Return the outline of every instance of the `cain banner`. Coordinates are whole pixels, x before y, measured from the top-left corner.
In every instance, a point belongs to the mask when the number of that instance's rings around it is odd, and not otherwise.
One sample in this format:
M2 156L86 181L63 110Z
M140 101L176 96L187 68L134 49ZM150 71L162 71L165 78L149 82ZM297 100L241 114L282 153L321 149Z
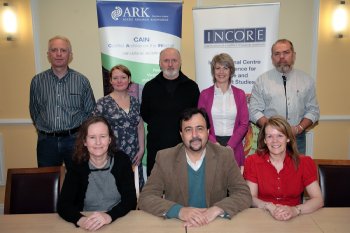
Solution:
M173 47L179 50L181 45L182 17L182 1L164 2L126 1L104 1L96 0L101 53L104 93L106 96L111 90L109 79L109 70L114 66L120 64L127 66L131 72L133 84L129 88L129 94L135 96L141 101L142 88L145 83L154 77L160 72L159 63L159 57L160 51L168 47ZM146 151L143 160L143 165L146 165Z
M182 6L182 2L146 2L142 1L138 2L134 1L102 1L96 0L97 6L98 25L100 37L101 58L102 62L102 70L104 74L104 85L105 95L109 92L108 72L114 65L121 64L125 65L131 70L133 82L142 85L154 77L160 72L159 65L159 54L162 49L169 47L173 47L180 50L181 42Z

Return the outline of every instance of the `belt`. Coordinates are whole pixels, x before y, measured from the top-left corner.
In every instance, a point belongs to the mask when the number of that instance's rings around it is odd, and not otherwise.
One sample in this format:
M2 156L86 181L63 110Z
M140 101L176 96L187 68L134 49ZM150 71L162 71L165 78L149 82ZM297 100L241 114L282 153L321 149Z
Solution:
M47 136L59 137L63 137L72 135L76 133L77 131L78 133L79 127L77 127L69 130L53 132L38 131L39 133Z

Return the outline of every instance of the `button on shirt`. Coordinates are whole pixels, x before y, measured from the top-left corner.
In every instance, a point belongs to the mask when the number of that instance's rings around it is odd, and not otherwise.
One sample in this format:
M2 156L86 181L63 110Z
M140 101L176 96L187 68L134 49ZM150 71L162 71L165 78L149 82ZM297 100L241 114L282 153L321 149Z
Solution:
M234 126L237 113L237 110L235 101L231 87L223 94L222 90L214 85L214 98L211 113L213 118L213 122L216 136L232 136Z
M314 80L307 74L299 70L294 69L285 75L287 77L286 86L286 96L285 93L282 76L283 74L278 72L275 68L265 73L258 77L253 87L250 99L249 110L250 120L255 123L263 116L270 118L271 116L278 115L286 117L286 106L288 109L288 117L287 121L292 125L297 125L304 118L310 119L313 122L318 121L320 114L319 106L317 100Z
M302 155L300 155L300 163L298 169L296 169L290 156L287 154L284 161L283 167L279 173L269 160L269 154L259 155L255 154L248 157L245 162L244 172L243 175L245 179L257 184L258 186L258 198L267 202L272 202L275 204L279 204L293 206L300 204L301 200L301 194L308 185L317 180L317 173L316 166L311 157Z
M66 75L60 79L55 75L51 68L33 77L31 84L30 91L30 111L33 122L38 130L48 132L47 133L67 130L79 127L84 120L91 114L95 106L95 99L88 79L78 72L71 69L69 69Z

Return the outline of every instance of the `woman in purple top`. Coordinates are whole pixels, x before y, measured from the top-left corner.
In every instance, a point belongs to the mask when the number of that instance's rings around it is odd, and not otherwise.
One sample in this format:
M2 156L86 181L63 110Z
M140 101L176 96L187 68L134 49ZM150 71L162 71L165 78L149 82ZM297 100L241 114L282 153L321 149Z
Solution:
M213 77L214 85L202 91L199 98L198 107L203 108L207 111L210 120L211 126L209 134L209 140L215 143L232 148L238 166L243 170L245 155L244 157L243 145L242 141L248 131L249 119L248 108L244 91L236 87L231 84L232 78L235 72L234 62L230 55L222 53L213 57L211 64L211 73Z

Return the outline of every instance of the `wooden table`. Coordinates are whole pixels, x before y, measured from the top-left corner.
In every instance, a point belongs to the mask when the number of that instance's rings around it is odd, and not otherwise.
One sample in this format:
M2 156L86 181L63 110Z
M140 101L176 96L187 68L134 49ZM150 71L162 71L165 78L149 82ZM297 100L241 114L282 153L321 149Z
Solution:
M350 231L350 208L324 208L318 211L317 211L311 215L310 214L311 217L323 232L328 233L349 233Z
M222 219L218 218L213 222L206 226L195 228L189 228L187 233L261 233L322 233L345 233L350 232L350 208L324 208L312 214L307 215L303 215L286 222L282 222L275 220L267 213L260 209L250 208L235 216L232 220ZM69 223L64 221L56 214L32 214L28 215L0 215L0 233L70 233L87 232ZM103 227L97 232L107 233L186 233L181 221L176 219L166 220L151 215L142 211L132 211L126 216L117 220L111 224Z

